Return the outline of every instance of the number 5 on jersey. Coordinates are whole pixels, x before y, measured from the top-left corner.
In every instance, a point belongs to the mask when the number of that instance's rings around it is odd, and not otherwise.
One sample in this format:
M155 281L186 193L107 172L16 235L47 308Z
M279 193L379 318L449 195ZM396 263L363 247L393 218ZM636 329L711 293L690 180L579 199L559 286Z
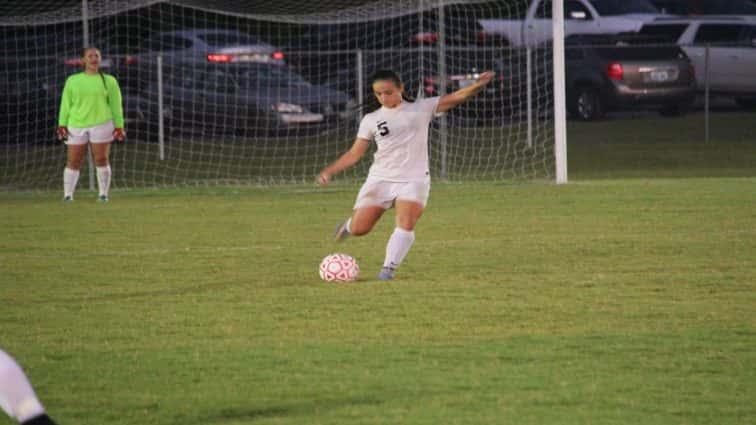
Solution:
M380 136L384 136L388 135L390 131L389 130L387 126L387 122L385 121L381 121L377 123L377 128L378 126Z

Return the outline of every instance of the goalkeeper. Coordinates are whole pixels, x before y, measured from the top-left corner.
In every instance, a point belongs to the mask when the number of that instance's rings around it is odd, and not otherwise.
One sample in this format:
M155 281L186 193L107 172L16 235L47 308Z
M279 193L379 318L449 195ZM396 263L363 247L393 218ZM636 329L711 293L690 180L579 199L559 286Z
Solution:
M85 71L69 76L64 87L60 107L57 135L67 146L67 163L63 174L64 202L73 201L74 192L78 181L80 168L87 152L87 144L91 143L96 168L99 191L98 199L102 202L108 201L112 171L109 162L110 145L113 140L123 141L125 137L121 91L117 81L113 76L100 72L101 54L97 48L85 48L82 54L82 60Z
M371 141L375 141L377 148L369 174L357 197L352 216L337 227L334 238L338 241L350 234L356 236L367 234L388 208L396 208L396 226L387 244L384 265L378 277L379 280L391 280L415 240L414 229L427 203L430 189L430 179L428 153L428 134L430 122L434 115L449 110L482 90L493 78L494 72L483 72L474 83L444 96L411 101L404 93L404 87L398 75L391 70L377 71L370 84L376 98L370 97L372 104L360 124L357 137L350 150L324 169L318 176L318 183L327 185L333 175L354 165L362 158L369 148Z

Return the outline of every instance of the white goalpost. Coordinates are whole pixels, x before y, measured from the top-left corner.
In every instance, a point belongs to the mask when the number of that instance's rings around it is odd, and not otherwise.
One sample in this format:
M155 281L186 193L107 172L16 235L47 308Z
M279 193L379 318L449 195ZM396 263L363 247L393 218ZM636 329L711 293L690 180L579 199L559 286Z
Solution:
M430 134L431 174L437 179L453 181L503 181L526 180L567 182L562 0L554 0L554 44L521 47L483 29L479 20L521 20L529 4L524 0L325 0L316 4L299 0L254 2L227 0L210 3L198 0L33 0L0 4L0 190L58 188L66 150L54 138L60 95L67 76L80 70L77 60L83 45L93 45L103 52L103 71L115 75L123 92L127 142L113 144L114 189L198 185L310 183L319 170L352 145L358 123L373 96L368 85L371 74L382 69L393 69L402 77L408 95L424 97L443 95L472 83L481 71L496 70L497 78L476 98L434 119ZM366 175L370 160L365 160L336 179L354 182Z
M567 183L568 177L567 178L566 121L565 62L564 45L564 9L563 0L553 0L552 7L553 25L554 99L555 153L556 183L561 184Z

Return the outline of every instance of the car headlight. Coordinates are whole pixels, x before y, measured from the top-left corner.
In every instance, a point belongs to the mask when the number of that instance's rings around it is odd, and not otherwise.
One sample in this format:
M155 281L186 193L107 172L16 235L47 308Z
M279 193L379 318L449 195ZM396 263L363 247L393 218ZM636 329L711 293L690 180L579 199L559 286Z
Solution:
M275 111L282 113L303 113L304 109L302 106L295 104L280 102L275 104L271 105L271 108Z

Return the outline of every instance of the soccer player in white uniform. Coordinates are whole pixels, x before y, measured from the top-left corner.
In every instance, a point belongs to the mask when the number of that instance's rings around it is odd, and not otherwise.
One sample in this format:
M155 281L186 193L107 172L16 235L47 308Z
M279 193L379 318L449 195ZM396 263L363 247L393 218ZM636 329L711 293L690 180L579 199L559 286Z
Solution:
M377 279L390 281L411 247L415 239L414 229L427 203L430 189L428 150L428 138L429 124L435 114L445 112L481 91L493 78L494 72L483 72L476 82L445 96L410 101L404 94L404 87L398 75L390 70L378 71L371 81L371 85L380 108L365 115L362 119L354 145L337 160L322 170L317 179L320 185L327 185L333 175L354 165L363 157L373 140L378 146L367 179L358 194L352 216L337 227L334 237L338 241L348 235L359 236L367 234L388 208L396 207L396 226L387 244L384 264Z
M56 425L47 415L44 408L39 401L34 391L25 374L21 368L10 355L0 349L0 408L4 411L13 419L24 425Z

